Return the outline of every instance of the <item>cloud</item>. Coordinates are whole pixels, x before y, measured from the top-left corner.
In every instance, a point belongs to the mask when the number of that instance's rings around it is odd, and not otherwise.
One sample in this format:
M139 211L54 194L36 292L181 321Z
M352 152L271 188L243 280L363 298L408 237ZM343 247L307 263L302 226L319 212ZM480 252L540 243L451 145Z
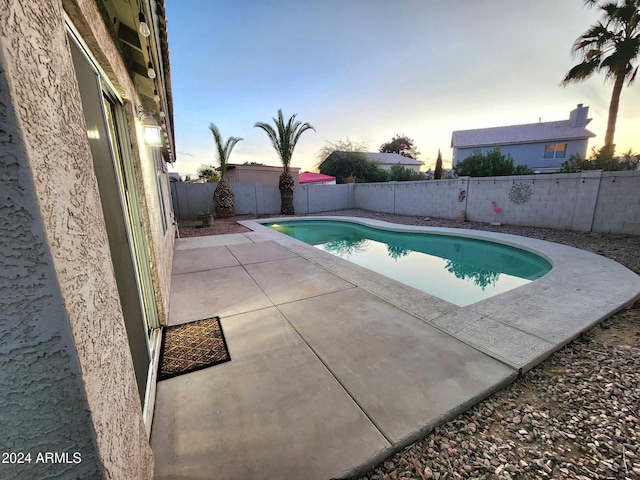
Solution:
M188 152L186 152L178 151L177 154L180 155L188 156L190 157L194 157L194 155Z

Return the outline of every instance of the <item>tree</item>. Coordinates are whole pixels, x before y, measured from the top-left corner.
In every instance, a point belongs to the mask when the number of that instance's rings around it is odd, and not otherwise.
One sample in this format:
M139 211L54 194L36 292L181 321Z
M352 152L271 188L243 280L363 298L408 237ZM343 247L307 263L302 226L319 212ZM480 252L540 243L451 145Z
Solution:
M438 180L442 178L442 158L440 150L438 150L438 154L435 167L434 176L434 180Z
M412 139L410 139L404 135L397 135L392 138L392 140L381 145L379 151L383 153L396 153L411 158L416 159L420 152L417 151Z
M276 128L265 122L258 122L253 126L263 130L266 132L283 165L283 172L280 177L279 184L279 188L281 195L281 214L286 215L294 215L293 199L295 183L289 171L290 164L295 147L302 133L308 130L316 130L313 126L307 123L302 124L301 122L295 120L297 114L292 115L286 123L281 110L278 110L278 118L272 118Z
M525 165L514 166L513 160L510 155L506 156L502 154L499 147L496 147L485 154L479 153L473 154L458 162L454 169L458 175L463 176L479 177L496 176L533 174L533 170Z
M388 181L387 173L368 159L366 155L360 152L348 151L334 151L321 162L317 165L320 173L327 175L336 176L336 183L365 182L375 182Z
M578 154L572 154L561 166L560 173L572 173L590 170L618 171L623 170L636 170L640 162L640 158L630 150L624 154L622 158L616 158L612 156L605 146L599 150L593 147L589 158L583 158Z
M230 186L225 177L226 175L228 161L232 151L235 146L242 138L230 136L225 143L218 128L215 124L211 123L209 127L213 135L216 146L217 154L219 165L220 177L213 195L215 210L215 216L219 218L226 218L234 216L234 195Z
M394 181L412 181L425 180L425 176L424 173L415 171L398 164L392 166L389 172L389 180Z
M216 171L216 167L212 165L203 164L198 168L197 172L199 178L204 178L210 183L214 183L218 181L219 177L218 173Z
M562 86L583 81L589 78L595 73L604 73L605 79L613 82L613 90L610 102L607 128L605 138L605 154L613 156L615 147L614 137L621 92L625 82L630 86L634 81L638 72L638 66L632 65L640 58L640 0L612 0L598 6L602 13L602 19L590 28L576 40L571 50L574 55L580 57L582 61L569 70L561 83ZM598 0L584 0L587 5L596 5Z
M335 142L326 142L324 146L316 153L316 157L321 164L328 156L337 151L342 152L361 152L363 153L368 151L368 146L363 143L352 141L348 137L344 140L339 140Z

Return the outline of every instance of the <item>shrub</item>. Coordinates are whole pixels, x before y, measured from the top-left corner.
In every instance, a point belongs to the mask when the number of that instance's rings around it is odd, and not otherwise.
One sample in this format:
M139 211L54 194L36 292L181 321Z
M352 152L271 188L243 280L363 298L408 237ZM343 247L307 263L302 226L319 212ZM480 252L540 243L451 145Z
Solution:
M327 175L336 176L336 183L347 183L349 179L353 179L357 182L383 182L388 181L388 176L387 172L381 169L368 160L365 154L358 152L347 152L337 151L332 153L323 161L318 166L319 172Z
M394 181L410 181L425 180L425 175L421 172L416 172L413 170L405 167L401 165L395 165L390 168L389 174L389 180Z
M457 163L454 169L459 176L483 177L490 176L521 175L530 174L534 171L525 165L519 165L515 167L511 156L502 154L499 147L497 147L485 154L478 153L473 154Z
M577 154L572 154L567 161L562 163L560 173L572 173L590 170L621 171L622 170L637 170L640 161L639 157L630 150L624 154L622 158L615 157L611 154L610 149L602 148L598 150L594 147L589 158L583 158Z

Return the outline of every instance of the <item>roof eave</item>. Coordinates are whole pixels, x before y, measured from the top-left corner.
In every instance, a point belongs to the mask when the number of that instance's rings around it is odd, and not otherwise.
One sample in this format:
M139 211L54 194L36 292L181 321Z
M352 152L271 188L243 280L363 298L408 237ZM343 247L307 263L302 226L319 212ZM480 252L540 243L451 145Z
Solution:
M455 145L452 140L452 148L465 148L484 147L500 145L500 146L509 145L531 144L535 143L556 142L564 140L570 141L571 140L582 140L596 137L595 133L589 132L589 134L577 137L564 137L552 138L529 140L513 142L501 142L487 143L473 144Z

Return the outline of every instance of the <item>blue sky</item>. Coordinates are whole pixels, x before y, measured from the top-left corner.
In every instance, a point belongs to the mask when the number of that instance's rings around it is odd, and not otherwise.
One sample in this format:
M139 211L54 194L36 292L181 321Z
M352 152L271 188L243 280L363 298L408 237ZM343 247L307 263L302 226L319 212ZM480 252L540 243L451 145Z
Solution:
M297 112L299 120L310 123L317 129L303 134L294 153L292 166L311 171L318 162L317 151L328 141L348 139L366 144L373 152L396 134L405 134L414 140L426 167L433 165L440 148L447 167L451 158L451 132L456 130L565 119L578 102L589 106L593 120L588 128L598 135L589 145L602 146L612 86L599 75L584 83L560 88L559 83L575 61L569 52L574 40L599 18L597 10L585 8L581 0L309 0L218 0L214 1L166 0L168 24L177 156L173 169L183 175L196 172L199 165L216 163L209 123L215 122L225 138L232 135L244 138L232 152L231 163L254 161L277 166L280 162L265 133L252 126L258 121L271 121L280 107L286 117ZM623 89L616 133L618 151L640 150L640 86Z

